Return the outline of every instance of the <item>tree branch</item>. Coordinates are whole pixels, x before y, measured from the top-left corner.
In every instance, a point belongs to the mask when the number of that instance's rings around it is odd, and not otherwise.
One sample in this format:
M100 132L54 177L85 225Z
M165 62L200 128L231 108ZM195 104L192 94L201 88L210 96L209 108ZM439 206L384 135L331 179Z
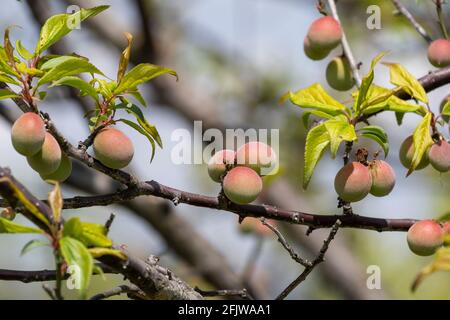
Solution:
M414 17L402 3L398 0L392 0L393 3L396 8L399 12L401 14L405 17L416 30L423 39L428 43L432 42L432 39L425 29L420 25Z

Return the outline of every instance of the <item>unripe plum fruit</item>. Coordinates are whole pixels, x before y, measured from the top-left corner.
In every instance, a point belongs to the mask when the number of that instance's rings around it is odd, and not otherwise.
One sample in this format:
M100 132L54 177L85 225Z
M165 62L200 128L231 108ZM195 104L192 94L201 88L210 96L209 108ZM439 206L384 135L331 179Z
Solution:
M450 95L448 95L448 96L444 98L440 105L440 112L442 113L444 107L447 102L450 101ZM450 116L446 115L443 115L442 118L444 121L445 122L450 123Z
M229 171L226 175L223 181L223 189L226 196L229 200L235 203L240 204L247 204L255 200L258 196L262 190L263 185L261 177L253 170L251 168L240 166L238 166Z
M432 220L424 220L416 222L412 225L408 231L407 235L407 239L408 245L412 252L420 256L428 256L434 254L437 249L443 244L443 230L441 226L436 222Z
M312 60L321 60L328 56L330 50L322 49L312 46L308 38L309 37L305 37L303 45L305 55Z
M361 200L366 197L369 193L371 189L372 185L372 178L369 169L364 165L358 162L350 162L342 168L340 170L336 175L334 183L335 189L340 198L345 201L350 202L356 202Z
M414 149L413 136L409 136L409 137L405 139L400 148L399 155L400 161L405 168L409 169L411 166L412 161L414 153ZM418 165L415 170L420 170L426 167L429 163L428 155L429 154L425 153L421 161Z
M346 91L351 89L355 84L350 65L348 61L345 57L335 57L328 65L326 71L326 78L328 83L333 89L341 91Z
M25 156L31 156L36 154L41 148L44 143L45 137L46 132L44 123L40 116L32 112L29 112L24 114L17 119L12 127L11 138L13 146L17 152Z
M334 48L340 43L342 36L342 30L340 25L338 21L330 16L325 16L327 17L322 17L314 21L310 26L307 35L311 45L318 49L324 49L329 51Z
M235 160L235 151L226 149L216 152L211 158L208 163L208 173L211 179L216 182L221 182L221 178L226 171L226 165L233 165Z
M442 172L446 172L450 170L450 144L444 140L440 140L440 141L432 145L429 150L428 155L430 163L437 171Z
M275 152L271 147L264 143L254 141L243 145L237 150L236 155L237 164L239 165L246 166L252 169L262 176L263 173L263 169L269 171L269 169L275 166L277 162L277 156Z
M440 68L445 67L450 65L450 41L445 39L437 39L430 44L428 48L428 58L430 63L434 66Z
M61 162L57 170L49 174L41 174L41 178L44 180L51 180L55 181L62 182L66 180L70 177L72 170L72 163L70 159L67 155L63 154L62 155Z
M34 170L43 175L49 174L57 170L60 165L61 161L62 154L61 149L58 143L54 137L50 133L46 132L45 135L45 139L41 149L34 155L30 157L26 157L29 164Z
M388 195L393 189L395 185L396 179L395 173L392 167L386 162L382 160L375 160L370 163L369 167L372 178L372 184L370 192L373 196L382 197Z
M94 139L93 145L96 158L104 165L110 168L119 169L126 167L132 160L134 153L134 147L132 141L123 133L119 130L114 128L105 128L98 133Z

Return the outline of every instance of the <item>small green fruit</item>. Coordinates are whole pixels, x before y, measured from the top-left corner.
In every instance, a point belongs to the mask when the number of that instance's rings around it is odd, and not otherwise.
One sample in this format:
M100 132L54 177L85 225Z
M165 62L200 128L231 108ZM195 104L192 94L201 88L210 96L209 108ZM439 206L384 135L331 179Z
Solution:
M62 182L66 180L70 177L72 170L72 163L70 159L67 155L63 154L62 155L61 162L57 170L49 174L41 174L41 178L44 180L50 180L55 181Z
M443 244L443 230L440 225L436 222L432 220L424 220L416 222L412 225L408 231L407 236L407 241L408 245L412 252L420 256L428 256L434 254L437 249Z
M50 133L46 132L45 137L44 143L39 151L34 155L30 157L27 157L27 161L32 168L39 173L44 175L49 174L57 170L61 162L62 153L59 145L56 140Z
M348 61L345 57L335 57L328 65L326 71L326 78L328 83L333 89L341 91L347 91L351 89L355 84L350 65Z
M42 147L44 143L45 137L46 132L44 123L40 116L32 112L28 112L19 117L15 122L12 127L11 134L11 138L13 146L17 152L25 156L31 156L36 154Z
M413 136L409 136L409 137L405 139L400 148L399 155L400 161L405 168L409 169L411 166L412 160L414 155L414 151ZM429 162L428 155L429 154L425 153L421 161L418 165L415 170L420 170L428 166Z
M370 163L369 167L372 178L372 186L370 192L373 196L382 197L388 195L393 189L395 185L396 179L395 173L392 167L386 162L382 160L375 160Z
M303 45L305 55L312 60L321 60L327 57L330 52L329 50L317 48L311 45L309 40L308 37L305 37Z
M96 158L104 165L110 168L119 169L126 167L132 160L134 153L134 149L132 141L123 133L119 130L114 128L105 128L98 133L94 139L93 146Z
M372 185L372 178L369 169L364 165L358 162L350 162L342 168L336 175L334 183L335 189L340 198L345 201L350 202L356 202L361 200L366 197L369 193L371 189Z
M221 178L226 171L226 165L233 165L235 160L235 151L224 149L226 150L221 150L215 153L211 158L208 163L208 173L212 180L216 182L221 182Z
M263 186L261 177L253 170L247 167L238 166L229 171L226 175L223 181L223 189L226 196L229 200L235 203L240 204L247 204L255 200L261 192Z

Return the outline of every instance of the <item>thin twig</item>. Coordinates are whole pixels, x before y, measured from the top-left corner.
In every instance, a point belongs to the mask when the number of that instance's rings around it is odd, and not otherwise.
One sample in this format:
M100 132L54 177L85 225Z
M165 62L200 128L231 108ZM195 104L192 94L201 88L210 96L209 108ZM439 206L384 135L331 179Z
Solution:
M106 222L105 225L106 234L108 234L111 226L116 216L114 213L111 213L110 216Z
M445 39L448 39L448 33L446 28L445 21L443 14L442 9L443 0L435 0L436 7L436 11L438 16L439 26L440 24L441 31Z
M400 13L407 19L416 30L423 39L428 43L432 42L432 38L431 37L427 32L418 22L414 17L402 3L398 0L391 0L398 11Z
M312 264L312 262L302 258L295 252L291 246L276 227L267 222L265 218L261 218L261 222L273 232L275 233L275 234L278 238L278 240L290 255L293 260L305 267L310 267Z
M350 65L352 71L353 77L358 88L361 86L361 78L359 74L358 65L356 62L352 52L349 44L347 40L346 35L341 24L342 35L341 42L343 49L345 55ZM328 4L333 17L336 20L340 23L340 21L335 2L335 0L328 0Z
M52 300L57 300L56 295L55 297L54 289L52 288L47 284L43 284L42 286L43 290L47 293Z
M311 265L305 268L298 278L297 278L284 289L276 299L277 300L282 300L286 298L298 285L302 283L317 265L324 261L324 256L328 249L331 242L334 238L341 224L340 220L337 220L333 227L331 229L329 234L317 256L313 261Z
M91 297L89 300L100 300L119 295L126 293L127 294L139 293L140 292L139 288L133 285L121 285L119 286L114 288L110 290L100 293L97 294Z
M243 299L249 300L253 300L246 289L245 288L241 290L220 290L204 291L197 287L194 289L204 297L215 297L219 296L228 297L239 297Z

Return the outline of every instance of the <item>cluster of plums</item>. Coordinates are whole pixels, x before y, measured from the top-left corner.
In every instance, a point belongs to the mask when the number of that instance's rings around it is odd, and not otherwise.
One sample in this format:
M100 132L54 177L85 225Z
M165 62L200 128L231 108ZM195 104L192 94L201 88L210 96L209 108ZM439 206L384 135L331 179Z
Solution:
M365 198L369 193L380 198L387 195L394 189L396 179L394 170L388 163L382 160L373 160L366 166L365 164L358 162L350 162L338 171L334 182L335 190L341 199L347 202L356 202Z
M440 172L446 172L450 170L450 145L447 141L443 139L439 141L434 143L425 154L421 161L416 168L416 170L420 170L428 166L428 164L431 164L433 168ZM412 160L414 154L414 150L413 137L409 136L402 144L400 150L400 160L403 166L410 168Z
M436 67L439 68L450 66L450 40L444 39L439 39L432 41L428 48L428 59L431 64Z
M306 36L304 39L303 45L306 56L313 60L321 60L327 57L331 51L339 45L342 37L342 30L338 21L331 17L325 16L314 21L309 28ZM351 89L354 85L354 81L349 63L345 56L337 56L331 60L326 69L326 78L329 85L336 90L345 91Z
M446 222L442 225L436 221L430 220L424 220L416 222L412 225L408 231L407 236L407 242L409 247L412 252L420 256L428 256L434 254L438 248L442 246L444 241L444 235L450 234L450 222Z
M275 165L277 161L277 156L273 149L265 143L259 142L249 142L241 147L236 151L227 149L218 151L211 158L208 163L208 173L212 180L222 184L225 196L231 201L238 204L247 204L253 202L261 192L263 187L262 176L264 172Z
M31 168L38 172L43 180L49 180L64 181L70 176L72 169L72 165L70 159L62 151L57 141L51 134L46 131L44 122L38 114L29 112L24 114L16 120L12 127L11 136L13 146L18 153L27 157L27 160Z
M70 176L72 169L72 165L71 161L67 155L63 153L57 141L50 133L46 131L45 124L41 117L35 113L29 112L24 114L16 120L12 127L11 136L12 144L16 151L22 155L26 156L30 167L40 174L43 180L53 180L61 182L65 180ZM93 146L96 158L103 164L109 168L118 169L122 168L128 165L133 158L134 150L133 144L129 138L119 130L114 128L104 128L95 136Z

